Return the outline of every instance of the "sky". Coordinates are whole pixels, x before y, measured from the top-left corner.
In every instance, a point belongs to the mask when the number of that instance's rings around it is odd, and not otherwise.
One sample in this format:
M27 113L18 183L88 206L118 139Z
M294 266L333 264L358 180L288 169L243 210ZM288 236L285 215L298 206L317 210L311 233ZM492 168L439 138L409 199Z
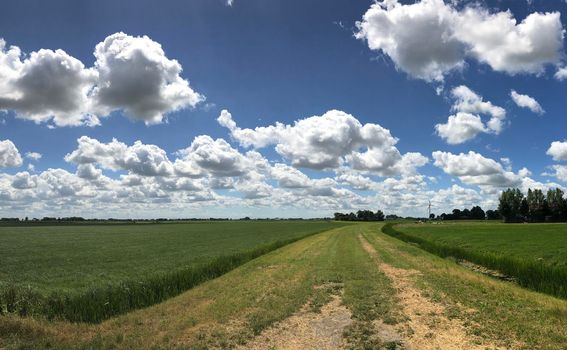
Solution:
M426 216L429 200L434 214L479 205L485 209L495 209L500 191L509 187L546 189L567 186L567 126L566 118L567 60L564 49L567 2L558 0L506 1L421 0L349 1L182 0L178 1L41 1L4 1L0 13L0 217L82 216L91 218L278 217L318 217L362 209L381 210L388 214Z

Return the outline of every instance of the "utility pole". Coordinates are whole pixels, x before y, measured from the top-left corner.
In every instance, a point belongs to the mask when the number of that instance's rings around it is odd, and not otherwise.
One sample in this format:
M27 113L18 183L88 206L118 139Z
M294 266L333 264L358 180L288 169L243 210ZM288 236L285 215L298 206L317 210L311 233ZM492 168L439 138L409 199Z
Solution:
M428 207L428 220L431 220L431 202L429 199L428 204L429 202Z

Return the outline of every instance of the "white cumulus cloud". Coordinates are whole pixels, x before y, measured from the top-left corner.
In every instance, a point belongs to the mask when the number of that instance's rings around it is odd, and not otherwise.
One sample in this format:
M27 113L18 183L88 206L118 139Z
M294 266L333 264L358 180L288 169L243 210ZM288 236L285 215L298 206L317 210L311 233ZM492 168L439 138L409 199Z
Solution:
M54 51L43 49L33 52L22 61L22 54L19 48L14 46L7 48L4 40L0 39L0 110L14 110L19 118L32 120L37 123L46 122L52 119L55 124L61 126L72 126L84 124L91 125L98 125L98 119L90 114L88 110L89 101L88 94L96 80L97 72L92 69L86 69L82 62L70 56L63 50Z
M160 44L146 36L136 37L121 33L116 33L109 36L102 42L96 45L94 53L96 60L93 67L87 68L82 62L60 49L56 50L40 49L25 56L17 46L7 47L5 40L0 38L0 110L15 112L18 118L31 120L37 123L51 122L56 126L72 126L85 125L92 126L100 124L99 118L107 116L113 111L120 110L132 119L154 124L163 122L168 113L188 107L194 107L206 98L193 90L186 79L181 77L182 68L178 61L167 57Z
M42 154L37 152L26 152L25 157L31 160L36 161L42 158Z
M18 150L14 144L11 140L0 140L0 167L18 167L22 165L22 159L20 154Z
M461 144L474 138L481 133L487 133L498 134L501 132L506 115L506 110L493 104L489 101L484 101L483 98L466 86L462 85L452 89L451 95L454 100L452 111L457 113L448 117L447 123L441 124L437 124L435 127L437 134L449 144ZM490 117L489 121L484 122L480 115L486 115Z
M105 115L114 110L124 110L129 117L143 121L147 124L162 123L165 113L190 106L193 107L204 100L203 96L196 92L189 86L189 82L181 77L182 68L178 61L167 58L160 44L146 36L140 37L135 37L122 33L117 33L107 37L104 41L96 45L94 54L96 58L95 67L98 73L98 80L93 92L93 98L98 109Z
M559 161L563 161L567 160L567 141L555 141L553 142L552 142L549 148L546 153L546 154L551 156L554 160Z
M196 137L188 148L178 152L182 157L176 161L176 166L180 168L183 166L190 169L196 169L194 175L204 172L220 177L235 176L243 175L256 168L266 166L267 162L258 152L251 151L244 155L232 147L229 143L222 139L213 139L207 135L202 135Z
M438 134L441 138L445 139L448 144L460 144L472 139L478 135L479 133L486 132L485 126L479 115L459 112L454 115L449 116L446 124L437 124L435 127Z
M315 116L295 121L293 125L279 123L265 127L257 127L253 129L243 129L238 127L227 110L223 110L218 119L219 124L229 129L232 137L245 147L263 148L269 145L275 145L276 152L291 162L294 167L317 169L335 169L347 163L356 169L384 176L410 172L427 162L427 158L417 154L408 155L414 162L408 161L395 146L398 140L391 135L390 131L377 124L369 123L363 125L353 116L342 111L334 110L329 111L321 116Z
M564 33L559 12L545 13L532 13L518 23L510 11L505 11L492 13L481 5L475 4L460 10L451 3L446 3L442 0L424 0L408 4L403 4L396 0L385 0L373 3L357 24L358 30L355 37L365 40L371 50L380 51L389 56L398 68L414 77L428 81L443 81L445 75L452 71L462 69L467 58L472 58L489 65L493 70L505 72L509 74L526 73L540 74L546 64L558 63L561 57Z
M114 170L126 170L136 174L147 176L165 176L173 173L173 167L167 156L166 152L157 146L144 144L140 141L136 141L131 147L114 139L109 144L102 143L95 139L84 136L78 139L78 148L65 156L65 161L77 164L98 164L104 168Z
M544 173L544 175L552 176L563 182L567 182L567 166L563 165L552 165L550 168L554 171L551 173Z
M562 81L562 80L567 79L567 67L560 67L556 72L554 75L555 79Z
M24 172L20 172L15 175L14 176L12 182L12 187L18 189L28 189L37 187L37 183L38 179L37 175L31 175L26 171Z
M475 152L471 151L467 153L454 154L449 152L436 151L431 154L434 160L434 165L440 168L449 175L457 177L465 184L491 187L513 187L518 186L522 183L522 179L528 174L527 169L523 169L517 174L504 168L502 164L492 159L487 158Z
M523 108L527 108L533 112L537 114L542 114L545 112L539 103L532 97L528 95L522 94L517 93L515 90L511 90L510 95L512 99L516 105Z

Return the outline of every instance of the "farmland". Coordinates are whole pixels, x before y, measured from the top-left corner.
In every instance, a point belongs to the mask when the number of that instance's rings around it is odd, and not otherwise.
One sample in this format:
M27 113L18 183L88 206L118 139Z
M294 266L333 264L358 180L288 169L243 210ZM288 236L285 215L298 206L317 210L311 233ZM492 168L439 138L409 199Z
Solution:
M450 256L460 259L464 259L502 272L517 279L521 285L536 290L567 298L567 224L509 224L482 222L452 222L450 223L422 224L404 224L386 228L386 232L404 240L418 244L426 250L445 257Z
M358 223L332 229L294 242L250 261L216 279L210 280L162 303L106 320L99 324L72 323L8 315L0 317L0 347L39 349L47 348L124 349L208 349L212 348L263 349L290 348L290 344L304 344L303 348L318 348L309 345L309 338L327 342L338 334L342 340L335 348L365 349L434 348L490 349L498 348L562 350L566 343L567 301L527 290L513 283L499 281L468 270L447 259L443 259L382 233L380 223ZM304 329L306 325L337 324L337 315L341 315L338 331L322 339ZM324 332L326 328L317 328L318 332Z
M244 222L202 222L157 224L97 225L33 226L0 226L0 304L5 308L27 314L36 313L75 320L98 321L111 315L152 304L174 295L209 278L215 277L244 262L296 239L341 225L336 223L304 221ZM100 310L101 304L106 304L105 310Z
M507 224L488 222L448 222L440 224L430 225L406 224L397 226L402 232L434 242L479 251L505 255L520 259L537 260L549 265L567 266L567 225L563 224Z

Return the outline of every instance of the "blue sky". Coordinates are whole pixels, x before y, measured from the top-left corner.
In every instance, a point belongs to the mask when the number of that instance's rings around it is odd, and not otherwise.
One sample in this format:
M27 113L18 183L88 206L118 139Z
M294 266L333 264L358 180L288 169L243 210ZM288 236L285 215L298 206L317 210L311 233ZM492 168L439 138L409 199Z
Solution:
M562 1L488 1L484 2L427 0L414 2L235 0L230 7L222 0L87 2L5 1L0 12L0 36L5 42L0 59L0 167L0 209L5 216L82 215L91 217L124 216L316 216L363 208L382 209L390 213L421 215L428 199L433 199L436 212L477 204L494 208L500 190L507 187L563 187L567 179L564 112L567 77L563 31L567 14L567 4ZM135 61L135 56L126 57L126 65L104 63L93 54L96 45L108 39L119 42L150 61ZM159 71L165 82L119 80L144 65L172 64L176 59L179 71ZM81 61L80 83L63 81L68 90L56 92L61 74L47 71L47 61L59 63ZM270 141L257 141L268 136L253 129L282 123L291 127L301 120L313 121L301 129L272 132ZM315 160L326 150L310 142L337 128L329 137L337 144L324 144L335 164L325 166ZM223 109L228 111L239 130L250 129L243 137L216 121ZM199 170L190 176L173 167L177 159ZM158 114L139 108L140 97L160 106ZM191 96L163 98L168 84ZM519 106L510 95L512 90L528 99L532 108ZM362 128L388 130L391 136L365 136ZM436 128L459 114L463 115L443 133ZM95 115L100 125L88 127L81 115ZM42 49L53 50L40 61L31 58ZM126 176L141 177L140 184L125 185ZM356 185L344 175L365 179L365 186ZM199 149L195 141L199 135L211 136ZM301 178L302 184L285 185L290 177ZM16 46L22 52L18 58L7 54ZM103 57L115 59L120 53L105 51ZM80 147L78 139L84 136L93 141ZM490 108L503 108L505 116L493 114ZM27 152L40 153L41 159L26 158ZM47 94L52 107L38 103ZM130 149L136 141L151 148ZM78 168L90 170L89 176L79 174ZM341 127L351 127L341 140ZM537 113L534 101L546 112ZM113 139L124 146L110 147ZM223 190L212 183L225 182ZM156 44L164 51L156 56ZM89 148L97 141L98 151ZM105 82L109 94L102 94ZM488 126L492 119L500 126ZM76 157L64 157L76 150Z

